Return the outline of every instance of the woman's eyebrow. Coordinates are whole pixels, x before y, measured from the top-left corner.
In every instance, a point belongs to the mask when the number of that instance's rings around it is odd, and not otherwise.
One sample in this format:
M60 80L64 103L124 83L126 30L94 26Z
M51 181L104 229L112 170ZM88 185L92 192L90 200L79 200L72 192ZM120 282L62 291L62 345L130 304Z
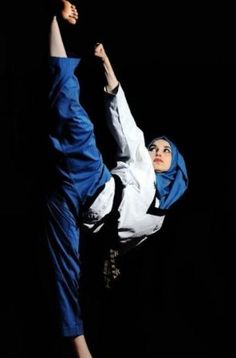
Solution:
M171 148L171 146L167 145L165 145L164 148L172 149Z

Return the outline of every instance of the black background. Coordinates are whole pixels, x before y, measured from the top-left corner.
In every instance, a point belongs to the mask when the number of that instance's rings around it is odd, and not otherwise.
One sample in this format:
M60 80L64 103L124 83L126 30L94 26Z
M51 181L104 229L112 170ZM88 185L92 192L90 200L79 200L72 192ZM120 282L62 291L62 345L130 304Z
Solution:
M174 354L184 357L211 357L217 354L226 355L231 341L230 323L231 319L231 307L228 292L233 266L232 251L235 234L233 210L235 190L232 123L235 117L235 69L235 44L233 33L232 9L203 4L170 4L161 6L150 1L140 4L124 1L113 3L104 0L99 2L83 1L78 2L81 19L80 24L72 29L65 27L64 37L72 52L79 51L85 58L78 72L82 87L81 99L95 124L98 144L108 165L112 167L114 148L103 119L102 77L99 66L92 56L93 45L98 41L103 42L125 91L133 114L139 126L144 130L147 140L164 133L175 141L186 159L190 181L189 191L166 220L161 232L130 254L123 262L124 273L121 280L111 292L105 292L95 285L88 285L83 299L85 324L88 340L94 357L170 357ZM54 331L51 315L52 309L48 300L50 288L46 287L43 277L47 270L47 264L40 261L38 254L40 231L40 203L47 181L48 164L44 133L46 126L44 91L44 63L46 51L47 29L44 3L16 2L2 9L0 78L1 82L1 192L0 203L1 231L1 285L3 329L4 357L30 358L59 357L62 347Z

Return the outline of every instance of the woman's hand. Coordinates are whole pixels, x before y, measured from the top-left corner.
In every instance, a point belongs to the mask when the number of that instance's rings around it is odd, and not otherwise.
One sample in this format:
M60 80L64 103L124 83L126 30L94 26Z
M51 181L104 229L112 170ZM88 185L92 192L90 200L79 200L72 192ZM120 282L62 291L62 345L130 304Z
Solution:
M100 58L103 62L108 58L105 51L104 47L102 43L97 43L95 46L94 52L95 56Z

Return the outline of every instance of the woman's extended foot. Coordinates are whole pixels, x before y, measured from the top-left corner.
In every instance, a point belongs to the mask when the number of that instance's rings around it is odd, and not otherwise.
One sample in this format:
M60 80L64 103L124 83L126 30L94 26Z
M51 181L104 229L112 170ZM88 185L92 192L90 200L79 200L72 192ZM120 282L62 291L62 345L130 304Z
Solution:
M76 24L78 19L78 12L75 5L71 4L68 0L60 0L61 4L61 7L60 14L62 18L62 19L71 24Z

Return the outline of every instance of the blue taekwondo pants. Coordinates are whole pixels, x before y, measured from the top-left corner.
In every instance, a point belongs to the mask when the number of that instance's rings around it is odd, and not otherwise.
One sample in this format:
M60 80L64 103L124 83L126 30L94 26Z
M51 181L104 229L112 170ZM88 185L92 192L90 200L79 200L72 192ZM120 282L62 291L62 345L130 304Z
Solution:
M102 188L112 175L104 164L100 153L96 145L92 123L79 101L79 84L74 72L80 60L73 58L62 58L50 57L50 66L51 86L49 96L51 108L51 116L50 141L52 146L56 169L57 182L47 202L47 236L55 274L57 295L61 326L61 332L63 336L73 337L83 334L83 326L78 294L78 284L80 268L79 263L79 237L78 220L81 207Z

